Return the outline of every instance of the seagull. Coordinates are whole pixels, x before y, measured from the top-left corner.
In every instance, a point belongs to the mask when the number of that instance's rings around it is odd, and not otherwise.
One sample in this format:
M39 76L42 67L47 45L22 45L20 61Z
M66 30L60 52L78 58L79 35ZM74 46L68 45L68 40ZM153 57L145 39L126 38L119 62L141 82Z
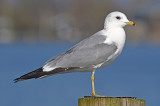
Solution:
M116 59L121 53L125 43L126 35L124 30L123 27L128 24L129 25L135 26L137 25L133 22L128 20L125 14L121 12L116 11L108 14L105 20L104 24L104 28L91 36L81 41L70 49L69 50L54 57L48 61L41 67L18 78L14 79L14 83L24 80L31 79L33 78L38 79L46 77L57 74L69 73L74 72L92 72L91 78L92 90L92 96L97 97L104 97L95 93L94 78L95 71L101 68L103 68L109 65L115 61Z

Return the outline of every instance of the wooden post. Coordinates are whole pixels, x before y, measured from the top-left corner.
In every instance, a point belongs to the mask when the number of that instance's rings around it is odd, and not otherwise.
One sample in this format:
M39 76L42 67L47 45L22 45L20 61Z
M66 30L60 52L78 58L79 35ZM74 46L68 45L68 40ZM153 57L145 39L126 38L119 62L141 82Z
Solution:
M79 98L78 101L78 106L145 106L145 100L139 99L137 99L133 97L93 97L87 96L83 98Z

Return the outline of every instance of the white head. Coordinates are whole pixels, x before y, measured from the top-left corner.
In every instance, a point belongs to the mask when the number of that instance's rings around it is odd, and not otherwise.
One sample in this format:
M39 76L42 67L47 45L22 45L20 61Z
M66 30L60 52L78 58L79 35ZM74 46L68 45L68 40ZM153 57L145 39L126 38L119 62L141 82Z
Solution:
M112 13L108 14L105 20L104 26L105 30L107 27L123 27L128 24L128 25L132 25L135 26L135 23L131 21L128 20L125 14L121 12L116 11L114 12L110 12Z

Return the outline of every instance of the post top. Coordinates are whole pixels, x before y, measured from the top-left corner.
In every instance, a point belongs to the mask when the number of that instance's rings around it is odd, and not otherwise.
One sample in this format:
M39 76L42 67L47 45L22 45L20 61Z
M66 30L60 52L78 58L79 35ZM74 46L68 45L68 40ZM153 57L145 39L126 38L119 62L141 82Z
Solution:
M84 96L84 98L126 98L137 99L136 97L100 97L88 96Z
M79 105L77 106L145 106L145 100L141 99L137 99L136 97L98 97L88 96L84 96L84 98L80 98L78 99L78 103Z

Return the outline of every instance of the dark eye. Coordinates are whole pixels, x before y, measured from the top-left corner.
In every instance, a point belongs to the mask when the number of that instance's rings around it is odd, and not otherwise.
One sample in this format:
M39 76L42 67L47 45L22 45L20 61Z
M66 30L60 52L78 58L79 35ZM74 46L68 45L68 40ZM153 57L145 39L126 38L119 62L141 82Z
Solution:
M122 18L120 16L116 16L116 19L120 20Z

